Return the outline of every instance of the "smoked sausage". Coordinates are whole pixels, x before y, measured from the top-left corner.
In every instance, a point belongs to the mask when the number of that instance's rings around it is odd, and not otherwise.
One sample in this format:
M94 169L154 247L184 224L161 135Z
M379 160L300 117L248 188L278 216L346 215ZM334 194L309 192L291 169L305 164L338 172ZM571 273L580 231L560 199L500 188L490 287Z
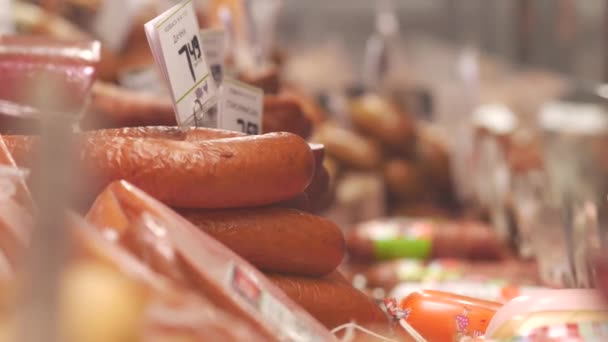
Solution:
M346 323L353 321L361 325L376 323L387 323L387 317L373 300L338 277L317 278L299 277L273 274L268 276L272 282L287 294L290 298L301 306L324 325L331 329Z
M305 141L296 135L285 133L274 133L258 136L250 136L197 142L113 137L85 137L81 140L79 162L98 184L92 184L90 191L96 192L104 186L115 180L125 179L142 188L156 198L173 207L186 208L227 208L261 206L289 199L304 191L310 183L315 169L313 154ZM27 166L36 138L20 136L6 136L4 141L20 166Z
M183 216L199 228L222 243L249 262L263 271L314 276L325 275L335 270L342 260L345 252L345 244L342 232L333 222L323 218L291 209L271 208L228 210L214 211L186 210L180 211Z
M388 218L367 222L359 225L346 236L349 255L355 259L362 261L385 260L401 258L415 258L419 259L438 258L503 259L508 253L507 247L492 228L480 222L468 221L447 221L399 218Z

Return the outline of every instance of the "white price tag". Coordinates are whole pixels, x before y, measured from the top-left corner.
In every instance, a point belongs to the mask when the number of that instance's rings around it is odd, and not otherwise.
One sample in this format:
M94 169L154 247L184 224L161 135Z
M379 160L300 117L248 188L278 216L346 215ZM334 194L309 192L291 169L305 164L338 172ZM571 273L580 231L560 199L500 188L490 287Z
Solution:
M11 34L15 32L15 25L13 17L13 11L12 0L0 0L0 34Z
M120 51L124 46L126 39L132 28L134 19L137 14L146 4L147 0L106 0L101 2L101 6L98 11L94 20L92 30L104 44L114 51Z
M199 35L200 30L198 24L195 11L191 0L186 0L172 7L156 18L145 24L146 35L156 62L169 86L173 100L178 124L182 126L206 126L204 122L216 117L218 91L207 66L201 45Z
M226 35L224 30L202 29L200 35L202 42L202 46L205 57L213 78L217 85L221 85L224 75L224 63L226 47Z
M259 88L231 79L226 79L223 84L221 90L220 113L220 123L219 128L227 130L243 132L249 134L261 134L262 130L263 100L263 91Z

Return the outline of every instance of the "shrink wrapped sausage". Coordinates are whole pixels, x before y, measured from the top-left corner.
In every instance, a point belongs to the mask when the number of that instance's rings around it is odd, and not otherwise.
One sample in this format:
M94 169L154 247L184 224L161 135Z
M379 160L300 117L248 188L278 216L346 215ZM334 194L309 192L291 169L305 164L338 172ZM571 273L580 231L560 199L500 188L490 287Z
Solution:
M390 218L371 221L361 224L347 235L347 248L350 255L355 259L365 261L404 258L416 258L420 259L433 258L451 258L498 259L506 256L506 247L493 230L484 224L472 221L436 221L420 219L416 220L404 218Z
M243 320L225 312L210 302L205 298L177 285L149 268L91 226L75 215L71 215L71 231L75 241L75 253L72 258L81 266L76 268L77 273L70 267L68 280L72 282L66 290L70 290L66 295L73 313L80 313L82 317L76 316L66 323L82 337L87 336L86 341L105 341L97 336L95 340L90 339L90 333L102 329L101 336L108 337L108 331L124 325L124 321L117 324L109 324L117 320L106 317L99 317L101 307L116 314L124 319L125 312L133 314L132 310L124 310L134 305L133 300L145 301L146 310L137 313L143 316L136 318L142 322L130 329L144 330L137 333L143 341L162 341L176 339L187 341L209 340L214 341L265 341L255 329ZM104 285L103 294L110 294L104 281L111 275L110 284L116 285L116 279L118 275L124 279L118 279L123 285L126 279L136 283L137 288L128 292L132 298L118 297L106 298L108 303L97 302L97 310L92 316L81 310L87 310L80 296L95 296L99 294L90 291ZM79 286L74 279L88 287ZM112 276L110 270L119 273ZM125 317L127 321L135 317ZM96 286L90 282L97 282Z
M304 191L311 181L314 170L314 158L309 146L300 137L287 133L273 133L271 134L204 141L174 141L163 139L146 139L96 136L84 137L80 144L80 163L96 183L90 191L95 191L96 186L104 186L115 180L125 179L142 188L161 201L174 207L191 208L224 208L257 206L266 205L289 199ZM20 136L5 136L5 142L19 165L29 165L28 160L36 138Z
M124 181L111 183L97 200L87 216L89 220L98 226L114 231L119 237L119 241L137 256L158 272L184 283L227 311L251 324L262 333L267 340L320 341L333 341L332 335L304 311L299 308L261 274L245 261L174 212L140 190ZM172 265L171 274L167 274L166 265Z
M334 223L326 219L290 209L271 208L212 211L191 210L179 212L196 226L228 247L245 259L263 271L316 276L328 274L334 270L340 263L344 256L345 245L342 233Z
M58 113L75 115L81 111L94 80L95 72L94 64L99 60L99 42L62 42L49 39L31 36L1 36L0 41L0 77L3 81L0 87L0 123L2 132L29 132L37 128L36 124L42 109L48 113ZM42 90L51 94L55 100L60 97L61 101L46 101L44 108L40 108L39 98L35 98ZM50 85L45 88L39 88L46 84Z
M394 299L385 301L388 310L396 320L404 320L429 342L458 341L465 337L477 337L483 335L490 321L501 305L497 303L436 291L425 291L413 293L401 301L397 306Z
M269 275L270 279L293 300L305 309L314 317L330 329L352 321L361 325L377 323L387 323L387 318L379 306L362 292L356 289L342 279L338 274L325 278L313 278L279 275Z

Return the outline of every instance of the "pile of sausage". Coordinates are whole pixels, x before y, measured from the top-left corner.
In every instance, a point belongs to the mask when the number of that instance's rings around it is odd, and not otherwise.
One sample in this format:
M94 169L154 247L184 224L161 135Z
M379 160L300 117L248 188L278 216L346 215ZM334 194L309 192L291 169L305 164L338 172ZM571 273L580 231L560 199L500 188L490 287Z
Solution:
M86 214L86 223L79 218L74 219L77 226L85 225L91 229L76 230L77 239L85 239L85 249L109 257L104 249L119 250L134 264L173 286L203 298L219 310L244 321L243 325L268 340L328 340L328 330L350 322L370 327L387 335L404 332L392 329L384 312L366 295L352 287L336 269L344 257L345 243L341 230L331 221L306 212L312 187L317 193L328 186L316 185L322 159L322 146L308 144L301 137L288 133L275 133L258 136L245 136L238 133L198 128L183 130L172 127L148 127L100 130L81 133L76 136L78 152L73 164L90 177L81 186L84 198L96 197ZM32 168L38 138L34 136L3 136L7 150L20 167ZM145 286L159 286L155 280ZM122 271L128 266L116 265Z
M376 94L369 93L345 98L341 115L336 115L336 119L326 121L315 130L311 139L325 145L329 156L327 163L330 168L330 172L336 180L336 205L333 211L343 221L350 224L387 215L426 216L450 216L455 203L455 199L450 170L450 161L446 145L430 128L418 123L412 115L389 100ZM377 203L384 203L375 210L370 210Z

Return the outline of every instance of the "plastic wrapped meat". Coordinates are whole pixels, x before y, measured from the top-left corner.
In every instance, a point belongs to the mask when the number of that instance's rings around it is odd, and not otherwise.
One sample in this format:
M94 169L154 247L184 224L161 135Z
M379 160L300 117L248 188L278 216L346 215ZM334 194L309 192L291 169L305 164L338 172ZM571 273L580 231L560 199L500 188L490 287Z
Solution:
M314 156L308 144L300 137L287 133L273 133L261 135L199 141L178 141L166 139L154 139L84 135L79 145L80 153L78 161L92 180L82 185L78 189L89 190L85 195L96 194L112 181L124 179L139 187L164 203L177 208L229 208L259 206L271 204L289 199L303 192L311 182L315 169ZM31 162L31 152L35 150L36 137L8 136L4 138L19 166L28 166Z
M258 329L267 340L310 341L330 341L334 338L325 328L294 303L252 266L168 208L125 181L111 183L98 198L86 217L97 226L113 231L122 245L157 271L200 293L228 312L248 322Z
M82 111L90 89L94 81L95 73L95 65L99 60L99 42L59 42L48 38L29 36L0 36L0 77L3 81L0 87L0 122L3 132L12 131L33 131L36 126L36 119L39 115L53 113L76 115ZM40 109L42 99L45 107Z
M75 252L68 270L68 291L67 298L73 302L78 299L80 288L84 291L83 295L91 295L90 290L98 288L91 284L86 288L78 287L78 281L82 282L83 276L96 281L106 281L105 288L115 285L118 276L134 284L130 287L125 288L124 283L120 284L118 295L107 299L114 305L101 304L97 305L111 311L120 308L115 315L137 314L137 317L122 317L127 321L138 320L141 324L130 327L121 327L121 323L112 323L112 318L87 316L86 312L80 315L87 317L90 321L83 321L77 317L68 322L72 336L77 335L83 340L92 341L88 334L98 328L93 325L104 321L108 325L99 327L105 330L100 334L107 339L118 334L107 330L128 329L137 329L138 341L165 341L169 340L196 341L265 341L254 328L240 319L223 311L203 297L182 287L163 276L153 271L119 245L115 244L109 236L94 228L75 215L71 215L71 231L75 241ZM130 293L130 297L121 297L124 292ZM72 313L78 312L82 308L73 308ZM99 295L107 294L104 288ZM74 267L79 275L74 277ZM119 274L111 275L108 271L113 271ZM105 341L96 336L95 341ZM86 310L81 302L72 304L78 304Z

